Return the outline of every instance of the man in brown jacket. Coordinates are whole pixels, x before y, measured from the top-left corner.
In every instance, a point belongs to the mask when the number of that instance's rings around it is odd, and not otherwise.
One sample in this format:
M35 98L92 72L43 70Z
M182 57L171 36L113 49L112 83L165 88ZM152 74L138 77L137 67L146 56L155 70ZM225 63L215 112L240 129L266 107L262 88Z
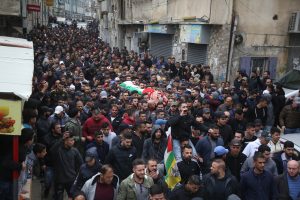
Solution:
M284 131L284 134L293 133L300 133L300 97L296 97L293 101L291 105L286 105L282 110L279 117L279 121L280 125Z

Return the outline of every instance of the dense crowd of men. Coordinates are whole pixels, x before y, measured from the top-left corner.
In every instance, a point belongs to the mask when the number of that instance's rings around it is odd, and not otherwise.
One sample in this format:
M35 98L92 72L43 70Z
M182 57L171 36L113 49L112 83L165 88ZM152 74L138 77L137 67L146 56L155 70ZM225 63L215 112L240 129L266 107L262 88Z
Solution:
M76 28L76 24L53 27L38 27L28 35L34 43L34 64L33 89L31 97L24 105L23 114L23 127L19 142L19 162L12 161L11 138L2 136L0 140L1 145L0 172L0 200L12 199L12 171L20 172L19 185L24 184L28 178L35 176L43 179L43 197L58 200L63 200L65 191L70 199L83 200L163 200L168 199L175 200L231 200L238 199L249 200L290 199L295 200L300 199L299 157L292 141L280 142L280 134L300 133L300 95L287 100L281 85L274 86L268 71L263 72L262 77L254 71L249 75L242 71L238 71L234 83L218 81L210 71L210 67L205 65L194 65L184 62L178 62L172 57L166 58L155 58L147 53L141 54L125 49L112 48L100 39L97 22L91 22L86 30ZM164 154L167 147L167 129L172 137L173 151L181 178L180 182L172 191L165 182ZM156 101L148 95L124 89L119 85L126 80L141 88L153 88L165 97L159 96ZM24 192L20 186L19 193Z

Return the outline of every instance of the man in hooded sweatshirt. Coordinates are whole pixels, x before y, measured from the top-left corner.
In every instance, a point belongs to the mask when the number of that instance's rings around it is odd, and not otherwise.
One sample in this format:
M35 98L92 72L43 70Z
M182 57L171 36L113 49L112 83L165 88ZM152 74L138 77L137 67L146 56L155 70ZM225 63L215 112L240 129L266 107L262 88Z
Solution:
M153 158L158 161L158 163L164 162L163 161L164 157L164 153L167 146L167 140L166 136L164 132L159 126L155 126L152 132L151 137L151 138L146 139L144 142L142 157L146 161L152 158Z

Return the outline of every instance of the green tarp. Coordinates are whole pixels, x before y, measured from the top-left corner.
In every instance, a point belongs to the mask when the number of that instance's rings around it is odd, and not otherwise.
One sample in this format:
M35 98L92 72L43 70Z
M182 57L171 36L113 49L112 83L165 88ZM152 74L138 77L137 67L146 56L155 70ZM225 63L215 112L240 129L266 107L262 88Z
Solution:
M291 89L295 90L300 89L300 71L298 70L292 70L290 71L277 81L276 80L275 84L280 84L285 88Z

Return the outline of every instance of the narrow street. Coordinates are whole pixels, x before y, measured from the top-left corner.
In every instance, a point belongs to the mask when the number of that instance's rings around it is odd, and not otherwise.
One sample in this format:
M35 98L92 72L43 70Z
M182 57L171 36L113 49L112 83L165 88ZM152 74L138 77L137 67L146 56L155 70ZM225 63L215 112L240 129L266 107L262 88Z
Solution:
M36 0L30 1L4 0L0 9L0 110L0 200L247 200L288 199L299 200L300 196L300 47L300 1L286 0L284 4L279 0L226 0L222 1L206 0L75 0Z

